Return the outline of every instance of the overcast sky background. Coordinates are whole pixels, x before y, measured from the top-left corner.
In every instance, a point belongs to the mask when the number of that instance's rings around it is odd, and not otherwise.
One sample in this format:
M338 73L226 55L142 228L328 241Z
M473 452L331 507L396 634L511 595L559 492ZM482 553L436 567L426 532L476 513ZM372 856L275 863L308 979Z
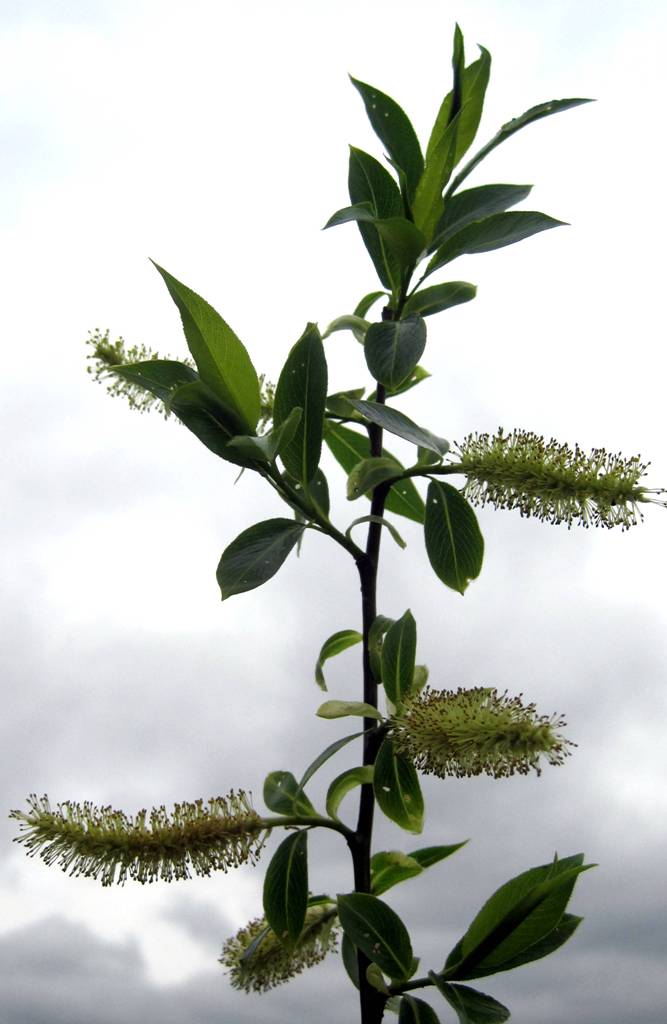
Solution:
M664 328L664 9L656 2L374 2L303 3L43 2L1 0L0 114L3 335L2 754L0 807L22 806L29 791L135 809L249 787L258 797L269 769L301 769L346 727L312 717L321 699L311 674L325 636L360 623L354 567L315 535L266 587L220 605L214 574L221 550L248 524L283 512L248 473L234 489L234 473L174 423L132 414L86 378L83 339L96 325L176 357L186 354L178 317L149 255L213 303L246 343L257 368L276 381L283 359L309 319L325 325L377 285L354 226L320 232L331 211L346 204L347 143L382 156L348 72L398 98L424 140L450 80L451 35L458 18L472 59L479 41L495 60L480 141L532 104L559 96L593 96L600 102L534 124L483 163L470 183L536 183L527 207L572 223L497 253L459 259L450 275L479 285L476 301L431 319L425 364L434 377L399 403L408 415L449 439L504 425L651 459L650 484L667 484ZM387 897L409 925L424 968L437 968L487 896L509 877L554 855L583 851L601 866L581 879L571 907L588 918L571 944L549 959L479 984L509 1006L517 1023L660 1024L667 998L664 976L666 514L648 506L645 524L626 533L555 528L488 509L479 514L488 550L482 575L462 600L431 575L418 527L402 520L406 554L384 541L380 609L391 616L412 608L419 626L419 650L436 688L482 685L523 693L544 712L563 711L578 747L566 765L539 778L428 783L426 832L417 842L380 819L376 848L408 848L471 837L468 848ZM261 910L262 871L249 869L188 883L107 890L25 858L5 823L0 858L0 1024L210 1024L221 1021L355 1020L356 998L335 958L267 997L233 993L216 961L223 940ZM346 852L335 835L314 841L310 886L335 892L351 887ZM364 380L363 354L349 334L327 341L332 391ZM358 650L330 663L330 696L358 698ZM343 526L364 510L344 502L344 475L331 464L335 520ZM314 796L356 756L352 749L313 788Z

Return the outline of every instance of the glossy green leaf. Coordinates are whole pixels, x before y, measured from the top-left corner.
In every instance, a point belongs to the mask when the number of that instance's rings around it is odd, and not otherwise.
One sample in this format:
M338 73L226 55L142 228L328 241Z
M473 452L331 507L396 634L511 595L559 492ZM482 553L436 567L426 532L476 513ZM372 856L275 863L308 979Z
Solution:
M351 716L373 718L379 721L383 721L383 716L377 709L371 705L364 702L354 701L330 700L323 703L318 709L316 713L319 717L327 719L334 719Z
M327 412L333 415L348 419L354 419L358 418L358 414L349 404L349 398L362 398L365 391L364 387L334 393L327 396L326 407Z
M243 531L223 552L216 574L223 600L235 595L257 588L275 575L304 531L304 525L287 519L276 518L259 523Z
M392 979L406 980L410 975L413 959L412 947L409 936L404 924L395 912L381 900L369 894L354 893L338 896L338 910L340 923L345 933L353 944L362 950L371 961L376 964Z
M255 463L228 444L236 429L236 421L210 388L201 379L179 386L170 394L166 404L169 410L210 450L225 460L244 467L253 467Z
M447 125L437 143L427 158L424 173L417 188L413 205L413 213L416 224L429 243L432 239L437 225L442 215L443 207L442 193L450 177L455 165L455 159L459 116L457 114L452 121Z
M398 1020L398 1024L439 1024L439 1018L431 1006L423 1000L408 994L404 994L401 998L400 1008Z
M234 433L254 432L260 415L260 398L258 377L245 347L221 316L199 295L180 282L159 265L154 263L180 313L187 342L203 382L208 385L237 421Z
M375 487L397 475L396 461L390 456L364 458L354 466L348 478L347 485L347 500L355 500L364 495L368 495Z
M386 397L391 397L403 394L407 392L424 380L430 378L431 375L424 367L417 365L408 378L395 388L386 389ZM376 400L377 395L374 393L369 396L369 400Z
M290 444L294 437L302 416L302 410L296 406L281 425L272 429L260 436L255 435L235 436L229 440L229 447L247 458L268 464L272 463L285 447Z
M446 978L466 979L479 970L487 974L506 969L504 964L520 957L536 943L541 942L560 922L579 874L593 866L583 864L583 855L577 855L552 862L522 873L499 888L482 908L459 943L450 954L445 965Z
M363 640L362 634L357 631L349 629L345 629L335 633L328 638L323 645L319 654L315 668L315 678L318 685L323 691L327 690L323 669L324 663L331 658L341 653L351 647L359 643Z
M431 450L440 455L445 455L449 449L449 442L420 427L402 413L397 410L383 404L361 400L351 399L350 404L367 419L394 434L414 444Z
M492 184L465 190L450 197L445 207L443 216L438 225L433 246L435 249L447 239L472 222L484 219L491 215L503 212L527 198L532 189L531 185Z
M372 86L351 78L352 82L362 97L371 125L396 165L404 171L406 177L409 197L413 195L423 171L424 162L417 136L407 116L393 99Z
M454 165L458 164L471 145L477 132L482 112L485 94L490 74L491 56L485 48L480 47L480 57L466 68L462 73L460 114L459 112ZM427 162L439 143L456 110L454 102L454 91L450 91L442 102L427 146L426 157Z
M164 402L168 402L173 391L182 385L190 383L199 379L197 372L190 366L175 360L159 359L153 359L109 367L110 372L134 385L142 388Z
M397 545L402 549L406 548L406 543L398 531L390 521L383 517L372 515L367 515L356 518L348 527L345 532L346 537L351 538L351 534L354 527L365 522L372 522L377 523L386 528Z
M280 941L289 947L294 945L300 937L304 924L308 901L307 830L300 830L287 836L277 849L268 867L265 878L263 892L263 905L266 919Z
M348 330L352 332L357 341L363 343L367 329L370 325L368 321L357 315L343 315L334 319L328 326L322 335L322 339L324 340L334 333Z
M491 251L513 244L543 231L565 225L564 223L549 216L535 211L511 211L494 214L481 220L471 222L448 238L437 250L427 265L427 274L431 273L463 254L473 254Z
M333 756L341 749L353 740L363 735L363 730L346 736L334 742L328 746L313 760L304 773L299 783L299 787L303 788L316 772Z
M370 445L368 436L338 424L327 422L325 440L333 455L348 475L359 461L370 456ZM425 511L424 503L412 480L408 479L397 482L391 489L385 503L386 511L401 515L415 522L423 523ZM395 459L397 473L404 472L404 466L384 448L384 457Z
M504 961L499 965L492 965L485 967L480 965L468 971L467 977L472 979L510 970L542 958L554 952L569 940L584 918L572 914L564 913L556 926L541 939L527 947L518 955Z
M423 869L416 859L407 854L397 851L380 851L371 857L371 882L373 894L380 895L396 885L422 873Z
M424 351L426 343L426 324L420 316L415 315L399 321L388 321L371 324L366 334L364 350L368 368L375 380L391 389L395 389L411 375L418 363Z
M285 467L292 477L304 484L312 480L317 471L320 458L324 425L324 416L327 391L327 367L323 344L316 324L309 324L302 336L291 350L279 378L275 393L273 414L274 424L277 428L287 419L295 407L302 407L303 413L292 441L283 449L281 456Z
M453 180L448 191L451 195L457 191L461 183L484 158L498 146L518 131L537 120L592 101L583 97L571 99L553 100L532 107L521 115L504 124L495 136L476 153Z
M399 216L384 218L376 217L369 202L365 202L343 208L335 212L325 225L325 229L351 222L364 223L373 225L398 268L400 272L411 270L427 247L427 239L413 222Z
M285 771L273 771L267 775L263 788L263 798L266 805L271 811L282 815L317 816L317 812L292 773Z
M370 155L354 147L350 147L348 183L351 202L356 205L368 202L377 218L388 218L403 215L403 203L398 186L387 169ZM363 222L358 222L358 227L365 245L381 281L385 288L392 290L397 270L393 261L385 249L385 245L374 226ZM365 316L365 312L360 312L356 309L357 315Z
M417 774L412 762L402 755L395 752L390 738L386 737L381 744L375 763L374 790L377 802L384 814L406 831L420 833L423 827L424 804Z
M413 314L418 314L422 317L432 315L452 307L472 300L476 295L477 289L475 285L459 281L444 283L423 289L413 294L407 301L404 308L404 313Z
M371 783L373 778L373 766L367 765L352 768L344 772L332 781L328 789L326 799L326 811L331 818L338 819L338 810L343 799L348 793L358 786Z
M374 291L364 296L359 302L355 308L354 315L360 317L366 317L373 305L381 298L388 299L389 297L387 293L383 291ZM402 208L400 204L400 195L399 198L399 205L394 209L392 209L391 214L398 214Z
M424 528L426 549L431 566L440 580L460 594L464 594L470 581L477 578L481 570L484 551L484 541L473 509L460 492L450 485L431 480L428 490Z
M318 468L313 478L303 488L303 494L307 503L317 515L328 520L330 508L330 499L328 483L325 475L322 470ZM300 489L297 484L297 491Z
M382 971L377 964L371 963L366 967L366 979L373 988L388 995L389 993L389 989L386 980Z
M341 955L344 967L355 988L359 989L359 973L358 966L357 949L347 934L343 933L341 944Z
M370 627L368 645L369 657L372 673L377 682L381 682L381 653L384 636L395 620L381 615L377 615Z
M455 1010L460 1024L502 1024L510 1018L510 1011L495 999L485 994L463 985L454 985L446 983L435 972L429 972L429 976L451 1007Z
M381 661L381 677L388 699L397 706L407 694L411 691L414 677L416 652L416 622L409 609L387 630L382 648Z
M427 868L450 856L467 844L468 840L453 844L436 846L424 848L410 852L409 856L413 859L423 868Z

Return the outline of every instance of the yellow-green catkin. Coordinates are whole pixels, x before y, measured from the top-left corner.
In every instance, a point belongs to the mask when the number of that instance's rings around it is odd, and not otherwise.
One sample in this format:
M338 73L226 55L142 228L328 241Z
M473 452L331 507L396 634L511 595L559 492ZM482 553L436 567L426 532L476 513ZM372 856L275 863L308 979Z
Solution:
M47 797L29 796L29 811L13 810L10 816L19 822L22 833L16 840L24 845L29 855L39 855L47 865L56 864L71 875L99 879L103 885L122 884L129 878L141 883L187 879L193 874L208 876L214 870L225 871L249 861L254 863L263 845L265 828L245 792L232 792L227 796L175 805L171 815L162 807L139 811L134 817L108 807L98 808L89 803L65 802L52 809Z
M104 385L111 396L125 398L132 409L141 413L158 408L167 419L169 414L163 402L149 391L134 382L114 374L112 367L166 358L144 345L128 346L122 337L118 337L115 342L110 341L109 330L103 331L96 329L90 333L86 343L89 347L87 371L95 381ZM180 360L192 368L194 365L190 359Z
M307 909L304 927L299 939L293 947L289 948L282 944L263 917L253 920L225 943L219 962L227 968L232 986L246 992L265 992L278 985L282 984L323 960L328 953L336 948L337 935L334 929L337 920L336 907L331 903L322 903L311 906Z
M455 691L436 691L427 687L407 703L401 716L393 720L392 733L396 749L410 758L420 771L443 778L447 776L465 777L487 774L497 778L534 771L540 773L540 761L543 757L550 765L559 765L569 753L568 746L572 745L556 731L566 724L561 717L538 715L534 704L523 704L521 696L510 697L488 688L459 689Z
M468 478L463 493L472 502L480 505L491 504L500 509L518 509L523 517L534 516L551 524L565 523L569 528L575 522L587 527L591 525L627 529L642 519L638 503L656 500L649 496L658 492L650 491L639 483L647 468L638 455L627 458L597 448L587 453L577 446L573 449L552 439L548 442L534 433L518 430L506 434L500 429L496 435L472 434L457 446L461 468Z

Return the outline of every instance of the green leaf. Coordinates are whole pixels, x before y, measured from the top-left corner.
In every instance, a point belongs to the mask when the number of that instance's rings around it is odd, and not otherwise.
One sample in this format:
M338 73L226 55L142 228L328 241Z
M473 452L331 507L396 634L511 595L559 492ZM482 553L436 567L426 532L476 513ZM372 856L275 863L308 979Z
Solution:
M316 514L326 519L328 518L330 509L330 500L328 484L326 477L322 470L318 468L314 476L302 490L308 504ZM296 487L297 491L301 488L297 483Z
M477 578L481 570L484 551L484 541L473 509L455 487L432 480L428 487L424 531L427 554L433 570L443 583L463 595L470 581Z
M368 321L357 315L343 315L334 319L328 326L322 335L322 340L324 340L332 334L336 332L349 330L353 333L357 341L363 343L367 329L370 325Z
M422 691L428 680L429 674L429 668L425 665L416 665L415 667L412 684L410 688L410 694L416 694Z
M463 71L461 86L461 105L459 117L454 164L458 164L474 140L481 118L485 93L490 74L491 56L485 48L479 47L481 56ZM444 99L439 111L427 146L426 157L427 162L456 112L454 105L454 93L452 90Z
M229 440L229 446L246 458L268 464L272 463L285 447L290 444L294 437L302 415L302 409L295 407L281 425L272 429L265 434L260 436L255 435L235 436Z
M201 379L182 385L171 392L166 404L169 410L210 450L225 460L244 467L254 467L255 463L240 452L229 446L229 442L236 428L236 421L210 388Z
M355 987L359 990L359 975L358 966L357 949L347 934L343 933L341 944L341 954L344 967L350 979Z
M327 385L327 367L324 349L317 326L310 323L302 336L291 350L279 378L275 393L273 414L274 424L277 428L286 420L296 406L303 409L303 414L292 441L284 447L281 456L285 467L292 477L304 484L312 480L318 468L321 453Z
M397 884L416 876L422 873L423 869L414 857L399 851L382 851L373 855L371 859L371 882L373 894L380 895Z
M501 966L489 967L486 971L481 966L473 970L475 978L489 974L512 969L545 957L559 948L572 937L583 918L572 914L564 913L556 926L541 939L529 946L516 956L504 961Z
M435 314L462 303L470 301L476 296L477 289L475 285L459 281L440 284L427 288L414 293L407 301L404 307L404 313L426 316Z
M407 116L394 100L372 86L351 78L352 82L362 97L371 125L386 149L391 158L404 172L406 177L409 197L413 196L424 168L424 162L417 136Z
M286 519L276 518L259 523L243 531L223 552L216 574L223 600L235 595L257 588L275 575L303 533L305 525Z
M305 771L299 783L299 788L303 788L316 772L333 756L346 745L353 740L363 735L363 731L351 734L336 741L325 748L314 760Z
M186 364L177 361L164 359L154 359L110 367L110 372L134 385L142 388L164 402L168 402L173 391L182 385L194 382L200 378L194 369Z
M439 222L433 247L436 248L448 238L472 222L484 219L493 214L504 212L527 197L532 189L532 185L491 184L466 190L451 196L446 204L443 216Z
M426 323L421 317L415 315L399 321L386 321L372 324L367 331L364 349L368 369L377 381L391 389L397 388L412 374L424 351L426 343Z
M268 867L264 881L263 902L266 919L281 942L291 948L298 940L303 929L308 901L307 830L300 830L285 838L276 851Z
M387 389L386 396L391 397L403 394L410 390L424 380L430 378L431 374L421 366L417 365L411 375L396 388ZM369 396L369 400L375 400L377 396L375 392Z
M326 407L327 411L335 416L339 416L345 418L357 418L358 414L352 408L349 404L349 398L362 398L366 388L362 388L352 389L331 394L327 396ZM325 423L325 430L327 429Z
M354 500L364 495L368 495L375 487L397 475L396 461L390 456L364 458L355 464L348 478L347 485L347 500Z
M439 1019L432 1007L426 1002L408 994L404 994L401 999L398 1024L439 1024Z
M263 792L264 803L272 811L278 814L291 816L296 815L305 817L317 816L317 812L292 773L285 771L273 771L267 775L264 783Z
M367 436L338 424L327 422L325 440L333 455L348 475L359 461L370 456L370 444ZM415 522L424 523L425 504L411 479L396 482L392 487L385 503L386 511L401 515ZM404 472L404 466L384 448L384 456L394 460L397 474Z
M413 859L423 868L427 868L450 856L467 844L468 839L459 843L441 846L435 846L424 848L410 852L409 856Z
M476 254L495 250L522 240L542 231L564 225L565 223L535 211L513 211L494 214L481 220L471 222L448 238L437 250L427 266L426 273L431 273L463 254Z
M460 1024L502 1024L510 1018L510 1011L495 999L468 986L446 984L435 972L429 972L429 976L451 1007L455 1010Z
M326 799L326 811L330 818L338 819L338 810L345 795L358 786L371 783L373 778L373 766L367 765L352 768L344 772L332 781L328 789Z
M541 942L560 922L579 874L594 865L583 865L583 855L576 855L531 869L510 880L497 890L482 908L459 943L450 953L445 966L445 977L465 980L481 971L486 974L507 969L504 965L521 956L535 944Z
M334 719L351 716L373 718L379 721L383 721L383 716L377 709L371 705L364 702L335 700L330 700L323 703L318 709L316 713L319 717L327 719Z
M323 691L327 690L326 684L323 672L324 663L329 659L339 654L363 640L363 635L357 631L349 629L345 629L335 633L328 638L323 645L319 654L315 668L315 678L318 685Z
M455 158L459 115L457 115L445 128L435 147L427 157L424 173L417 188L413 205L413 212L416 224L422 232L428 243L432 239L437 225L443 211L442 193L450 177L455 164Z
M381 298L389 299L389 297L385 291L374 291L364 296L357 305L354 311L354 315L360 317L365 317L373 305ZM402 209L399 196L398 205L390 212L397 215Z
M383 404L355 399L351 399L350 404L367 419L394 434L414 444L431 450L443 456L449 451L449 442L432 434L420 427L402 413L397 410Z
M333 214L325 225L325 229L351 222L372 224L375 228L401 273L411 271L421 255L426 250L427 240L423 233L410 221L403 217L377 218L373 212L370 202L364 202L340 209Z
M404 924L395 912L383 902L372 895L359 893L338 896L338 912L341 925L345 933L353 944L362 950L371 961L376 964L392 979L406 980L410 975L413 958L412 948L409 936Z
M424 804L417 774L412 762L402 755L394 752L392 741L386 736L381 745L375 762L374 789L377 802L384 814L406 831L420 833L423 827Z
M345 536L349 539L353 528L357 525L367 522L373 522L378 523L387 529L395 543L402 549L406 548L406 543L392 523L385 518L380 516L371 515L367 515L356 518L348 527L345 532Z
M399 189L391 175L384 166L368 154L351 146L350 153L348 181L350 199L353 205L369 202L376 217L382 219L403 215L403 204ZM394 286L393 275L397 273L394 262L385 250L385 245L374 226L363 222L358 222L360 233L380 279L385 288L392 290ZM361 312L357 309L355 313L363 317L367 311Z
M260 399L258 378L245 347L220 315L203 298L180 282L159 265L154 263L180 313L187 342L203 382L208 385L236 420L237 428L234 433L251 432L255 430L260 414Z
M571 99L554 100L539 104L531 108L518 117L511 120L502 126L498 133L474 155L472 159L466 164L452 182L447 193L452 194L457 191L461 183L484 158L498 146L518 131L537 120L591 101L585 98L573 98Z
M389 996L389 990L383 973L377 964L371 963L366 967L366 978L369 984L375 989Z
M388 699L397 706L407 694L411 691L414 677L416 652L416 621L408 609L399 620L395 621L386 633L381 653L381 677Z
M373 675L377 682L381 682L381 653L384 636L395 620L378 614L372 623L369 632L368 649L371 668Z

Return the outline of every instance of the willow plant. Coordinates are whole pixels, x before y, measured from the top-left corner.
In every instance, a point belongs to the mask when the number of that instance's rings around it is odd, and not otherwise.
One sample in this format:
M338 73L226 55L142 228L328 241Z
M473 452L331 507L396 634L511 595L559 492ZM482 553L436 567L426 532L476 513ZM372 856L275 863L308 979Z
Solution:
M647 466L637 458L569 447L522 430L470 435L454 445L407 418L395 402L430 376L420 363L427 341L426 319L475 298L475 285L457 280L424 285L461 255L495 250L562 224L539 211L511 209L529 197L529 185L491 184L464 187L470 174L492 150L537 120L588 102L585 98L542 102L506 124L465 163L481 118L492 58L485 49L467 66L459 27L454 36L453 85L440 107L424 154L407 115L388 95L352 78L390 167L355 147L349 153L349 205L332 215L326 227L355 222L381 284L322 332L311 322L291 350L274 389L258 376L247 351L232 329L207 302L161 267L157 268L181 316L190 356L181 362L93 333L91 371L141 411L155 404L178 419L219 459L259 476L286 505L288 515L249 525L223 552L216 573L223 601L267 583L310 530L322 534L356 564L361 584L361 627L334 632L321 647L314 675L323 691L325 661L358 643L362 650L361 701L326 700L316 713L325 720L358 716L360 728L333 741L298 778L287 770L269 772L262 793L268 814L257 811L244 791L133 816L108 808L31 798L26 811L14 811L26 849L70 873L112 882L183 879L256 862L273 830L287 830L265 870L263 913L226 942L220 958L236 988L261 993L294 977L339 947L345 969L359 992L362 1024L376 1024L392 1009L402 1024L436 1024L440 1016L414 992L430 987L443 997L445 1018L467 1024L494 1024L510 1017L505 1006L466 983L540 959L561 947L582 921L566 909L578 876L589 867L580 853L527 869L493 892L444 961L419 972L407 926L381 896L456 852L464 843L388 852L371 847L375 807L406 832L420 834L425 813L418 773L440 777L507 776L561 764L572 746L562 734L563 719L489 686L445 691L427 686L428 669L417 662L417 626L409 609L395 621L378 612L376 582L383 531L403 546L396 516L423 525L427 561L443 585L462 596L483 567L483 540L473 506L488 504L556 524L629 528L641 519L640 506L660 499L641 482ZM349 893L311 895L307 838L318 827L349 848L352 872ZM372 387L328 394L324 338L348 330L363 347ZM324 444L347 474L347 499L371 504L348 527L338 527L330 517L329 485L320 464ZM356 737L362 740L361 762L331 780L322 812L306 793L311 777ZM387 433L414 445L413 461L406 467L384 446ZM357 823L350 825L339 815L343 798L357 787L359 796ZM351 533L367 523L363 546ZM381 303L379 319L368 316Z

